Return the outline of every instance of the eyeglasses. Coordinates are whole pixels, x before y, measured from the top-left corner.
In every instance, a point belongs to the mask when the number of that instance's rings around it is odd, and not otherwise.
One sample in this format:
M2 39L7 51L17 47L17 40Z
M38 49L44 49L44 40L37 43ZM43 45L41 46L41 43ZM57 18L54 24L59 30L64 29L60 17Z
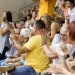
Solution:
M68 35L66 34L60 34L60 36L62 36L66 37Z
M21 34L19 33L14 33L17 34Z

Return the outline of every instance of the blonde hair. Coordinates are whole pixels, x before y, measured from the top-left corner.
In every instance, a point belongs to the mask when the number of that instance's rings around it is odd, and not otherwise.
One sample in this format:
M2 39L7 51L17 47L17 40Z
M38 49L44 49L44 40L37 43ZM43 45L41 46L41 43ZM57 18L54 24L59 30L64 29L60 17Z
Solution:
M48 27L47 25L46 30L50 31L50 26L53 20L54 21L55 21L51 16L46 13L44 14L39 18L42 19L40 18L45 18L47 21Z

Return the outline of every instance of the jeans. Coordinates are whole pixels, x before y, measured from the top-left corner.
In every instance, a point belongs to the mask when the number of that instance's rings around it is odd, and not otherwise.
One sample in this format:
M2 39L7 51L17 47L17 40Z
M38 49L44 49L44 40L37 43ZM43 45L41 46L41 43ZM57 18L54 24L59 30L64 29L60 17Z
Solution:
M5 63L6 59L0 61L0 65L1 67L2 63Z
M33 68L28 66L22 65L24 66L21 66L15 67L15 69L8 72L9 73L12 75L37 75L37 74Z
M9 51L9 48L5 46L3 51L2 54L0 52L0 60L2 60L6 59L6 58L5 54L8 49Z

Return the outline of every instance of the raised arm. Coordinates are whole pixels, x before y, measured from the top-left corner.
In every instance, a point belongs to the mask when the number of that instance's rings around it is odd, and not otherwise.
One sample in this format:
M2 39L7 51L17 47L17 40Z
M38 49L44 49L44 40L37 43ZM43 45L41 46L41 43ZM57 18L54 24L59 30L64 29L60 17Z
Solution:
M8 22L10 21L8 21L6 16L1 17L3 18L3 21L4 19L7 26L10 31L10 32L14 33L14 29L12 24L10 23Z
M0 35L2 35L2 36L6 34L8 31L8 29L6 27L4 28L1 27L3 20L2 16L1 18L0 25Z
M57 26L55 22L51 24L51 29L50 33L47 34L48 38L50 38L51 42L52 41L56 33Z
M41 36L42 40L42 44L43 52L48 56L46 57L52 58L50 59L57 58L58 57L56 52L53 51L48 47L47 42L47 37L46 32L43 28Z
M27 52L28 51L30 50L24 46L20 45L17 41L17 39L13 33L12 35L11 33L10 38L13 42L15 47L20 54L23 54Z

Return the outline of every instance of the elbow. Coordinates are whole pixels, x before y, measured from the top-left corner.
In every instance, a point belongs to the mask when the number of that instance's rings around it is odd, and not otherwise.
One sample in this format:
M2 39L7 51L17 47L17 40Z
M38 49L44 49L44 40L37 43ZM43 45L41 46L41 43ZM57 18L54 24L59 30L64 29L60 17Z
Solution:
M18 50L19 54L23 54L25 53L21 50Z
M6 33L1 33L2 36L6 35L4 34Z
M23 54L27 52L25 50L21 48L22 49L20 49L17 51L21 54Z
M52 41L54 37L55 36L51 36L50 39L50 41Z

